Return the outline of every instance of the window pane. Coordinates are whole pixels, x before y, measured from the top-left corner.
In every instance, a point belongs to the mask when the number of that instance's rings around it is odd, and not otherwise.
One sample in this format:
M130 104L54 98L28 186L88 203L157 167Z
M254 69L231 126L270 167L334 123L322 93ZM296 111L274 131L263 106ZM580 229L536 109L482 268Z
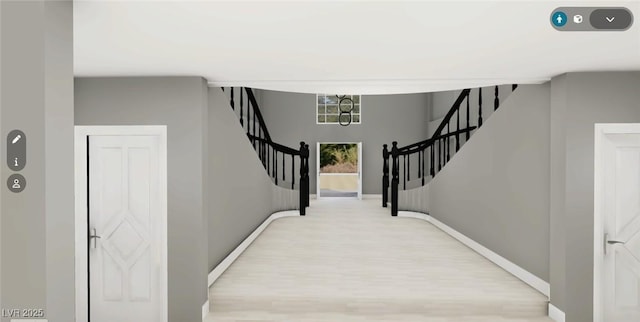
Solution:
M360 121L360 115L353 115L352 118L352 122L355 123L359 123Z
M329 123L337 123L338 121L338 115L327 115L326 118L326 122Z
M351 112L356 113L360 113L360 106L359 104L355 104L354 107L353 111Z
M343 124L348 124L349 121L353 122L353 116L350 117L348 114L344 114L340 117L340 121L341 120Z
M323 115L319 115L317 116L318 120L318 123L325 123L325 116Z
M318 104L317 113L320 114L325 114L325 105L323 104Z
M318 94L317 99L317 104L324 104L325 100L325 98L323 94Z
M327 105L326 113L330 114L331 113L335 114L339 113L338 106L336 105Z
M333 94L327 94L326 99L327 104L338 104L338 98Z
M359 104L360 102L360 95L353 95L353 98L352 98L355 104Z

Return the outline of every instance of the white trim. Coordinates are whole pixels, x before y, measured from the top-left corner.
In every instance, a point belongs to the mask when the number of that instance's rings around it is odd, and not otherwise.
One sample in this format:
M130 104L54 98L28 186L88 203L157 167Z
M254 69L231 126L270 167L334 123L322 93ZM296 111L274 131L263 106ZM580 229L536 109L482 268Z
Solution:
M382 199L382 194L363 194L362 197L363 200L369 200Z
M542 78L514 78L472 79L404 79L384 80L362 79L330 80L221 80L208 82L208 87L240 87L244 86L256 89L284 91L302 93L317 93L346 92L357 93L362 96L372 94L399 94L433 92L455 90L463 88L473 88L491 86L498 84L540 84L550 81L549 77Z
M549 303L548 306L548 316L552 319L557 322L565 322L565 313L561 310L554 306L553 304Z
M604 322L604 303L603 296L604 288L603 284L604 242L604 225L605 215L602 208L604 195L603 193L604 183L603 154L605 146L604 142L606 134L640 134L640 123L610 123L606 124L598 123L594 125L594 233L594 263L593 286L593 322Z
M210 310L210 303L208 299L207 300L203 305L202 308L202 320L204 321L208 314L209 314Z
M251 244L266 228L270 223L278 219L286 217L294 217L299 216L299 211L295 210L285 211L275 213L271 215L257 228L239 245L221 262L208 274L208 287L210 287L231 265Z
M424 220L432 224L445 232L465 245L491 261L513 275L548 297L550 294L550 284L536 276L515 264L478 243L436 219L427 214L407 211L399 211L397 216L401 217L414 218Z
M87 151L86 138L90 136L111 135L133 136L137 135L158 136L159 140L159 169L161 176L159 182L161 202L160 206L162 243L161 247L161 259L164 264L161 272L162 314L162 322L168 322L168 296L167 223L167 126L162 125L158 126L75 126L74 156L75 166L75 286L76 293L75 300L76 307L75 322L86 322L88 318L88 280L87 235L86 231L87 223Z

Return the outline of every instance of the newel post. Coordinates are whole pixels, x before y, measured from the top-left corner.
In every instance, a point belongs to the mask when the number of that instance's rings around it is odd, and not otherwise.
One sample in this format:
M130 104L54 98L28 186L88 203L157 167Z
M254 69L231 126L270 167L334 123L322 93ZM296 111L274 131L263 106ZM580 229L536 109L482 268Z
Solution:
M392 155L392 172L391 195L391 201L392 205L391 208L391 212L392 216L397 216L398 210L398 197L399 175L399 152L397 147L397 143L395 140L392 144L391 157Z
M388 198L389 180L389 156L388 145L384 143L382 152L383 158L383 166L382 189L382 205L383 207L387 207Z
M308 163L308 158L309 154L308 147L304 142L300 142L300 168L299 191L299 203L300 215L303 216L306 214L306 207L308 206L309 198L309 190Z

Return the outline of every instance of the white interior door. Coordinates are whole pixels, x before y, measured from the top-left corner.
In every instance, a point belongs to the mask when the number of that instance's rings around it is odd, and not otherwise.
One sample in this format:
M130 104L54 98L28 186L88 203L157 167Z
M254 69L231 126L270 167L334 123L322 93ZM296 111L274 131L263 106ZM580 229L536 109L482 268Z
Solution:
M133 321L148 322L163 321L163 302L162 271L166 269L166 261L162 259L161 204L162 199L160 188L161 173L159 167L159 149L160 139L156 136L89 136L89 216L88 227L90 235L89 240L89 297L90 318L92 322L118 322Z
M602 292L601 298L604 309L601 316L608 322L621 322L640 321L640 130L635 133L604 133L597 142L596 161L597 176L596 181L596 211L602 215L602 243L599 247L602 252L602 290L595 289Z

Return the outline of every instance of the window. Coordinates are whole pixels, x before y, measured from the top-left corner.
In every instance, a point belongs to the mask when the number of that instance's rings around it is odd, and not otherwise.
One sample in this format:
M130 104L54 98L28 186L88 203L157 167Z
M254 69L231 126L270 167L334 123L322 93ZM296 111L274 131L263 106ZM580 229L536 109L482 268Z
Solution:
M317 124L339 124L340 109L338 105L339 101L338 97L343 95L330 94L317 94L317 116L316 118ZM350 98L353 102L353 109L351 112L351 116L352 124L361 124L361 95L344 95L346 98ZM347 100L342 102L342 108L346 111L352 103Z

